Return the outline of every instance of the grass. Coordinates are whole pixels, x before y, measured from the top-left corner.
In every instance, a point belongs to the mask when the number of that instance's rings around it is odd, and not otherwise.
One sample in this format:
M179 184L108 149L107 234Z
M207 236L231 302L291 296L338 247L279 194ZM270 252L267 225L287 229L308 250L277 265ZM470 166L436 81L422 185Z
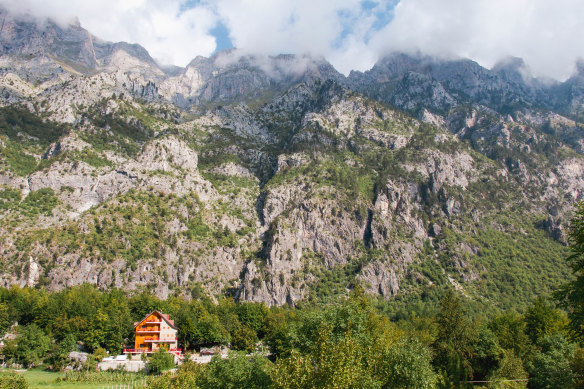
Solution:
M77 389L94 389L113 388L117 384L121 384L125 383L121 381L117 383L112 382L104 383L88 383L66 382L59 380L65 377L65 373L59 372L51 372L38 369L33 369L29 370L18 370L17 373L23 375L29 384L29 389L40 389L51 388L68 389L72 388ZM11 370L0 369L0 373L11 372ZM143 375L139 377L142 379ZM124 384L128 385L130 384L126 383ZM136 386L138 389L140 386Z

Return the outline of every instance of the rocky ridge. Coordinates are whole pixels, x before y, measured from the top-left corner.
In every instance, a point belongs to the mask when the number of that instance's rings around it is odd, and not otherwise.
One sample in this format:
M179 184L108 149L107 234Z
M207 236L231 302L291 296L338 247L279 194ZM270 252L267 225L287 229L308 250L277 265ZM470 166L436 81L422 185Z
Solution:
M488 254L503 238L527 245L525 236L544 238L554 255L528 264L532 272L560 271L550 282L532 287L550 288L569 271L558 262L564 252L565 227L573 203L584 196L583 132L579 117L579 74L562 84L547 84L529 77L520 61L510 60L490 70L468 60L444 61L421 56L391 55L367 72L344 77L322 59L288 56L266 58L233 51L221 52L210 58L196 58L184 69L160 67L140 46L102 42L77 25L64 28L54 23L19 18L2 12L3 26L0 35L0 115L4 128L1 136L0 211L6 223L0 228L1 284L39 285L53 290L85 282L130 289L155 288L160 295L187 294L201 286L213 295L230 294L237 298L281 305L343 293L358 281L373 293L389 298L442 283L455 283L477 298L489 296L484 285L500 278ZM53 136L34 130L46 126Z

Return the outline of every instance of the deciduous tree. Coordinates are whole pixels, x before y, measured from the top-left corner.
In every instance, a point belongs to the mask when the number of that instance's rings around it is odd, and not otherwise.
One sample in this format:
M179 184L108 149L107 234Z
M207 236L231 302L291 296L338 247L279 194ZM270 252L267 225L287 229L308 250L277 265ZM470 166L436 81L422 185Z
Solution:
M564 307L568 309L569 324L572 336L580 341L584 340L584 202L580 202L577 206L575 213L571 221L569 236L570 246L572 253L567 259L575 276L576 279L566 284L560 289L556 295Z

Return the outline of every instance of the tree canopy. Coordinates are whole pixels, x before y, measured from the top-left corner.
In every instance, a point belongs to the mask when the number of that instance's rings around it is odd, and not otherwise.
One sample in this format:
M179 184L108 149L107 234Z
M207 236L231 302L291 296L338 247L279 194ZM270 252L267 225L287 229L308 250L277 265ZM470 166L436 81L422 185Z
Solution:
M571 333L572 337L582 342L584 339L584 201L577 204L576 210L572 219L569 232L569 239L571 254L567 259L575 276L574 280L565 284L556 295L559 299L561 304L567 309Z

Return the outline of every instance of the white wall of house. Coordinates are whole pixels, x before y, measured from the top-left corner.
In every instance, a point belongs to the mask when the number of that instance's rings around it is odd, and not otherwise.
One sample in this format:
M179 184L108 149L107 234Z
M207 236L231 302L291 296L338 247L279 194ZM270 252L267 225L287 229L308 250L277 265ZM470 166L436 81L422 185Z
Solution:
M165 342L169 340L170 348L177 348L177 339L176 341L177 330L173 328L164 320L162 320L160 330L160 340Z

